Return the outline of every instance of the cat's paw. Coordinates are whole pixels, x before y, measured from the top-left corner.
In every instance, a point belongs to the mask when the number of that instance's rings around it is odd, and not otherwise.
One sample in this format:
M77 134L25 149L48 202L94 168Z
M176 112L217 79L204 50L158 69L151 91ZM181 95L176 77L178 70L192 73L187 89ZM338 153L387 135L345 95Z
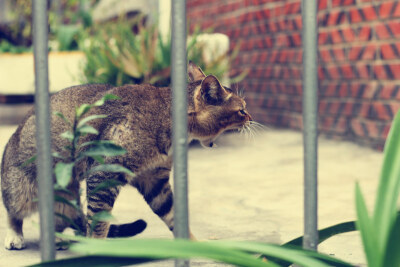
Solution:
M58 237L56 237L55 240L56 249L59 250L67 250L69 248L70 242L62 239Z
M9 250L20 250L25 248L26 246L24 241L24 237L21 235L17 235L19 234L9 232L6 237L5 240L5 248Z

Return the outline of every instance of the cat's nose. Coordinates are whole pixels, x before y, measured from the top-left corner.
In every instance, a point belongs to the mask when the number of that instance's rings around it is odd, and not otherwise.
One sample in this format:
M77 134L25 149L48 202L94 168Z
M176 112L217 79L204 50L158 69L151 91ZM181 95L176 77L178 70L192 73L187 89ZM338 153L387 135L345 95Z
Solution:
M250 114L248 113L247 113L249 121L253 121L253 120Z

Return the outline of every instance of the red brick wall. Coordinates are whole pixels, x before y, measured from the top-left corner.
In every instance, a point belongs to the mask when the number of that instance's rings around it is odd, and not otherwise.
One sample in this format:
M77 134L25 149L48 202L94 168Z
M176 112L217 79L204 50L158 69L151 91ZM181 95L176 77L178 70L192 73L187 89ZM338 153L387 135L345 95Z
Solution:
M319 0L318 22L319 26L319 63L318 74L320 83L319 90L319 131L329 136L349 139L378 148L382 148L390 126L391 120L400 106L400 2L387 0ZM188 17L191 28L198 24L203 28L213 27L215 31L227 34L230 38L232 47L241 42L240 53L231 71L234 74L246 68L251 71L241 85L245 89L247 102L255 119L268 125L301 129L302 125L302 60L301 35L302 25L300 0L187 0Z

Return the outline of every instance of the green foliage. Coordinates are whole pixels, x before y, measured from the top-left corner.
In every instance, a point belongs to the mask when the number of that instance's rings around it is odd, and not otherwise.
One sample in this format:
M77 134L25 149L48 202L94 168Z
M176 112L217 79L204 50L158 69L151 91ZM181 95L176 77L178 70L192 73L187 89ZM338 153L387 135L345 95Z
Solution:
M166 87L170 84L171 36L163 37L159 32L156 24L142 25L143 17L140 16L133 20L129 20L122 17L115 22L98 25L94 25L82 43L81 47L86 57L86 61L83 69L85 78L83 82L94 83L106 83L118 86L129 83L148 83ZM229 72L230 65L238 53L239 45L232 54L227 53L217 56L212 57L207 63L204 59L205 44L197 39L202 32L196 30L189 39L187 47L188 59L198 64L206 74L212 74L221 79L225 75ZM235 78L235 81L242 79L246 73L244 73ZM132 29L136 29L134 34Z
M14 45L9 42L6 40L0 40L0 53L10 53L17 54L27 52L32 52L32 47L28 47L20 45Z
M115 144L108 140L99 140L81 143L80 138L90 134L98 135L98 131L88 123L92 121L106 117L106 115L95 115L85 116L92 108L103 105L106 101L110 100L119 99L114 95L107 94L93 104L83 104L76 108L74 120L71 122L60 112L53 113L63 120L67 124L70 129L61 134L61 137L67 140L69 144L64 147L64 151L53 153L59 160L54 169L56 180L55 187L55 191L62 194L56 194L55 200L72 207L80 213L82 218L85 217L79 205L79 199L69 200L62 195L65 194L75 197L68 189L68 186L73 178L78 179L75 169L77 163L90 157L101 164L94 167L79 175L79 179L87 178L91 174L97 172L103 172L124 173L131 176L135 174L121 165L113 164L105 164L105 157L112 157L122 155L126 153L125 149ZM98 185L91 193L94 194L99 191L112 187L118 186L122 183L112 180L108 180ZM92 229L100 220L109 220L111 217L110 213L107 215L102 212L87 219L93 222L88 226ZM78 234L85 235L84 229L80 230L71 219L62 214L55 214L70 223L78 230ZM32 162L31 159L27 161Z
M400 111L395 117L388 137L386 143L384 153L384 158L376 200L375 207L371 216L369 214L359 184L356 187L357 226L360 231L367 260L370 267L396 266L400 266L400 258L398 254L400 247L400 229L399 216L397 210L397 202L399 197L400 183Z

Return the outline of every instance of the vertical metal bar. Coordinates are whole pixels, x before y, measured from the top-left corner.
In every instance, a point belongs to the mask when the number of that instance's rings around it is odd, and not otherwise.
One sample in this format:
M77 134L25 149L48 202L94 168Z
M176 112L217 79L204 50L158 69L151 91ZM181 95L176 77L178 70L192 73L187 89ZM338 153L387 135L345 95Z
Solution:
M172 5L172 71L171 77L172 79L172 107L173 129L173 150L174 184L174 234L176 238L189 238L188 218L187 175L187 150L188 144L187 123L187 71L186 48L186 4L185 0L173 0ZM189 266L189 262L185 260L177 260L174 266Z
M32 0L33 20L34 61L35 69L35 109L36 119L37 173L39 196L40 230L41 252L41 257L42 261L54 260L55 256L55 251L54 244L55 240L54 227L54 208L53 204L54 198L52 172L51 143L49 105L48 76L48 31L47 4L47 0Z
M318 98L317 55L317 0L302 0L302 10L303 30L302 34L303 54L303 122L304 128L303 132L304 138L304 231L303 248L316 250L318 245L317 218L317 127Z

